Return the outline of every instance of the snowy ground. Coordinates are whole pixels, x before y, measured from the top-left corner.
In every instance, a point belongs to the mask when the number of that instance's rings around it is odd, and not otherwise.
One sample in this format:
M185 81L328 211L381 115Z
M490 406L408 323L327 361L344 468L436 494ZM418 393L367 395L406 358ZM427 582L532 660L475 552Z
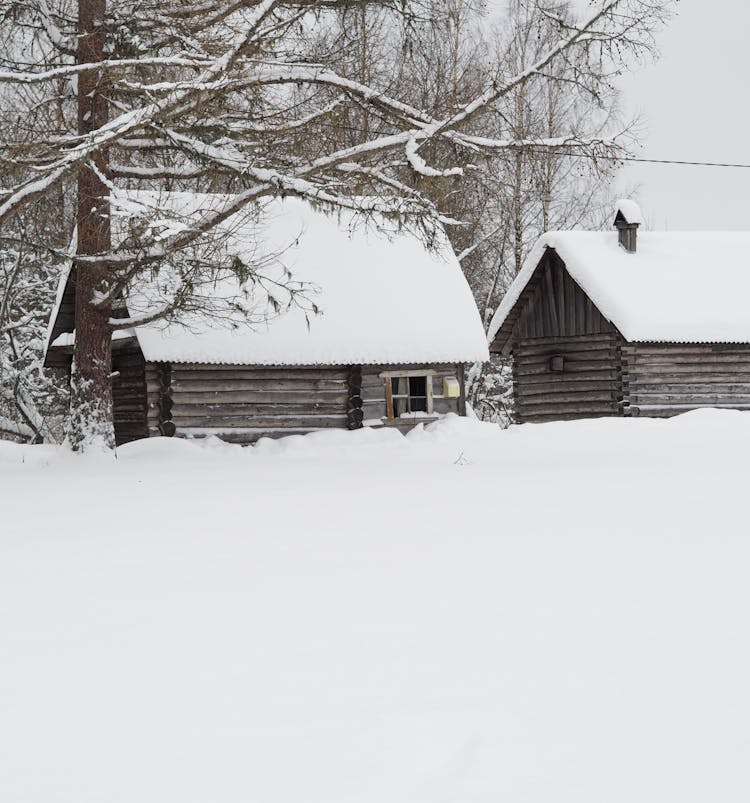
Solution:
M750 792L750 543L747 524L750 413L702 411L669 421L595 421L500 429L457 418L405 438L392 431L317 435L244 448L161 440L124 446L116 461L73 457L47 448L0 445L0 800L14 803L496 803L500 801L547 803L747 802Z

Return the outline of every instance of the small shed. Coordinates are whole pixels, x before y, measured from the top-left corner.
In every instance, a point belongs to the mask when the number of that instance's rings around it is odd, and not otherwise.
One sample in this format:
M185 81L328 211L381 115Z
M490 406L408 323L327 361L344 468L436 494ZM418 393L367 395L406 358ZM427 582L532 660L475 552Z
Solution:
M616 232L566 231L546 233L539 239L494 316L489 333L492 353L512 357L515 409L521 423L601 416L669 416L702 407L750 409L750 232L638 232L642 222L639 207L629 199L618 203L615 219Z
M233 254L251 251L255 262L266 255L281 282L290 270L295 282L303 283L320 314L296 307L264 321L265 300L253 325L231 315L219 319L196 312L184 313L177 322L156 322L117 332L113 340L113 389L115 432L118 443L156 435L200 436L215 435L234 442L250 443L262 436L277 436L323 429L395 426L406 428L450 412L465 415L464 365L488 359L487 341L472 294L443 231L438 231L435 249L428 249L418 238L394 226L366 224L347 212L329 215L296 198L267 201L260 216L236 216L225 223L225 246ZM50 326L46 365L70 367L74 337L74 274L63 279ZM237 278L224 276L204 290L215 298L238 296ZM126 302L130 316L147 304L151 288L148 281L131 290ZM190 204L205 208L212 196L190 196ZM244 302L252 312L254 295L250 286Z

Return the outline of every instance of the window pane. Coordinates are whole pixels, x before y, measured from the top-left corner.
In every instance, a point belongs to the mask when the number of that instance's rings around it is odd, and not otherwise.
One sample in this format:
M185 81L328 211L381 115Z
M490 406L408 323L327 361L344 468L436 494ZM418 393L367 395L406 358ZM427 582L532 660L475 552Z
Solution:
M427 378L423 376L409 377L409 390L410 412L427 412Z
M393 403L393 413L394 417L398 417L404 413L408 412L408 383L406 377L392 377L390 380Z
M409 377L409 395L415 397L426 397L426 377L423 376Z

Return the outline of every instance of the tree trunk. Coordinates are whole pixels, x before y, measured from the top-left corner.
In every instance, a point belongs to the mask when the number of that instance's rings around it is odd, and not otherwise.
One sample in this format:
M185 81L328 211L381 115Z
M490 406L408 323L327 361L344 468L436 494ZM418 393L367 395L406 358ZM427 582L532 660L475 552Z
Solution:
M95 292L106 290L106 265L75 261L75 327L76 333L71 384L71 416L69 440L73 449L114 448L111 379L111 328L108 323L111 309L94 307L91 302ZM77 177L77 237L76 256L88 256L108 251L111 245L108 188L102 178L107 172L108 162L107 153L99 153L91 164L81 164ZM104 26L107 0L79 0L77 63L101 62L104 58L106 32ZM93 71L78 75L78 132L84 136L106 124L108 114L106 97L99 72Z

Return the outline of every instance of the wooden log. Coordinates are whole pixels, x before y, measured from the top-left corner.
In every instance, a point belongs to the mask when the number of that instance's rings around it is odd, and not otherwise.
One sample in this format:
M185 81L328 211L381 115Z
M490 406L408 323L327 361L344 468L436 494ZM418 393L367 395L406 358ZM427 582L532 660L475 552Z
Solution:
M714 355L725 354L733 354L742 355L750 353L750 344L646 344L632 343L623 345L624 350L631 354L646 356L654 356L658 357L664 354L675 354L700 356L708 354Z
M568 362L572 363L578 361L605 363L613 363L620 356L614 347L583 352L578 350L574 351L563 352L552 347L542 353L537 353L528 355L524 354L519 354L515 356L516 361L519 366L547 366L551 357L556 356L562 356Z
M677 365L681 364L696 365L750 364L750 349L745 354L715 353L693 354L665 353L658 355L645 355L638 353L628 355L629 361L636 366L647 365L659 366L666 365Z
M666 406L648 405L632 405L631 414L635 416L650 417L669 417L694 410L703 408L701 406L691 405L670 405ZM717 409L746 410L750 410L750 405L711 405L710 408Z
M350 429L357 429L363 427L364 414L362 409L353 409L348 412L348 424Z
M280 429L286 427L328 428L334 427L347 428L348 422L346 413L338 415L306 416L281 415L264 417L256 416L239 419L214 415L204 416L184 416L175 412L172 422L180 429L187 427L212 427L229 429L236 428L271 428Z
M619 336L615 333L607 332L609 333L593 333L567 336L563 338L559 337L551 337L528 339L521 339L514 345L514 349L518 346L527 346L542 345L546 342L558 342L562 344L579 344L584 347L589 344L595 343L610 342L613 340L619 340Z
M715 382L709 381L698 383L684 382L686 383L674 382L666 383L658 380L648 382L638 381L631 384L635 392L652 393L692 393L699 394L703 393L726 394L750 394L750 382L744 383Z
M178 397L172 411L172 418L187 416L208 416L213 415L236 418L269 417L276 415L344 415L347 411L346 403L334 404L318 404L314 403L298 404L186 404Z
M176 391L191 392L202 392L208 390L216 392L222 391L233 392L260 390L302 392L317 391L347 393L348 385L344 380L307 380L294 378L267 380L259 378L240 380L215 380L209 376L198 380L185 380L178 377L173 377L172 386Z
M275 404L314 403L345 404L348 398L347 392L341 389L334 392L312 391L274 391L265 389L241 391L218 391L208 390L201 392L187 392L178 388L173 388L173 395L175 399L179 399L180 404L213 404L217 403L226 404Z
M750 394L743 395L725 394L720 395L702 394L661 394L657 393L647 394L637 392L630 394L631 403L641 405L645 404L659 406L665 406L673 404L690 405L696 407L741 404L750 404Z
M262 377L266 379L338 379L345 382L348 374L347 368L343 366L328 367L320 366L305 368L279 366L215 365L200 365L189 363L177 363L173 365L174 375L186 379L204 379L208 376L213 376L218 379L225 379Z
M593 403L605 405L617 400L618 396L618 392L613 386L610 390L606 391L575 393L567 393L563 392L536 396L519 396L518 405L526 409L536 406L541 405L565 403Z
M617 387L617 383L609 378L601 381L565 382L559 382L551 381L547 383L534 383L530 384L518 383L518 392L520 396L546 396L561 392L576 392L580 393L593 392L605 392L613 390Z
M437 414L444 414L452 412L454 413L461 414L460 409L460 399L456 398L447 399L434 397L433 412Z
M548 363L538 364L527 364L523 362L519 362L517 372L519 377L539 375L549 375L569 374L585 372L607 371L616 372L616 367L613 359L598 361L580 360L570 359L565 356L564 371L560 372L555 372L551 371Z
M522 384L527 386L538 383L549 383L552 377L559 377L561 382L570 383L594 380L606 380L614 382L618 381L619 377L618 371L614 367L609 370L591 371L555 374L549 372L542 374L535 374L519 376L517 381L519 385Z
M557 421L564 421L579 420L583 418L589 418L610 417L619 415L620 413L609 411L603 412L567 413L561 413L557 412L544 414L536 414L527 416L517 413L517 417L520 423L547 423Z
M385 400L383 399L376 402L364 402L362 410L364 420L377 419L384 417L386 415Z
M744 367L738 366L729 371L727 366L722 366L721 370L717 370L717 366L698 366L642 367L635 369L629 366L628 371L631 382L638 381L667 381L680 382L684 381L694 384L698 384L704 380L709 381L731 383L738 383L750 381L750 366Z
M567 403L558 403L551 401L546 404L539 404L531 405L524 403L520 404L518 408L519 413L526 417L532 414L537 415L541 415L546 414L553 415L557 413L577 413L583 415L591 413L599 413L603 414L610 413L614 414L616 410L615 402L606 403L595 401L590 402L582 401Z

